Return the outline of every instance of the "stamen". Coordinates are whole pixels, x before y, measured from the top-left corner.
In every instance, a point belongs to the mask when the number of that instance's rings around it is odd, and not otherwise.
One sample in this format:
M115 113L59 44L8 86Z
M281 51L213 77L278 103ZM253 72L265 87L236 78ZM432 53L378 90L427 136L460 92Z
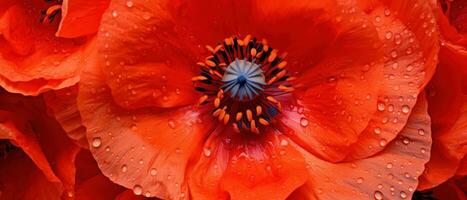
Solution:
M245 131L259 134L264 128L274 122L274 117L280 113L282 105L275 97L281 95L286 95L294 91L298 87L291 82L296 78L291 77L286 69L287 63L284 59L286 55L284 52L280 57L277 50L271 47L264 38L260 41L248 35L243 39L239 39L235 37L226 38L222 43L214 47L209 45L205 46L210 55L202 62L197 63L201 68L201 74L192 78L196 90L204 94L198 101L198 105L209 106L214 110L212 114L220 122L225 125L231 124L235 132L239 133ZM214 102L211 104L205 104L210 101ZM230 120L231 115L234 119Z
M46 9L41 10L41 16L39 21L43 24L48 24L52 23L57 15L61 13L61 5L62 1L61 0L55 1L48 1L46 0L47 3L51 3L53 2L57 4L51 6Z

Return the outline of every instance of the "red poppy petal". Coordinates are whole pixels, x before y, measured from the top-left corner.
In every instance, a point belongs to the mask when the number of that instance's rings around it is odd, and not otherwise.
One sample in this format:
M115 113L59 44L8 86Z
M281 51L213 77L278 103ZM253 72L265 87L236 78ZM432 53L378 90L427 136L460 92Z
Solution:
M449 15L450 22L459 32L463 34L467 33L467 2L460 0L456 0L458 1L449 1L448 3L450 4Z
M134 189L135 194L168 198L174 198L181 194L187 194L188 189L184 180L186 167L193 153L197 153L202 141L210 129L208 121L212 116L202 114L194 108L184 107L169 109L156 108L152 109L125 110L114 103L109 88L105 85L103 72L96 66L91 66L83 74L78 97L78 105L83 119L83 123L87 128L87 135L91 151L104 175L108 176L113 181L128 188ZM203 115L210 118L202 119Z
M133 0L130 7L123 1L113 1L102 19L101 31L98 35L99 41L99 63L105 70L106 80L110 87L114 98L117 104L125 108L139 108L151 106L162 107L171 107L190 104L194 102L196 96L191 79L195 74L197 58L193 54L193 49L198 49L197 45L181 45L188 44L189 37L182 37L174 32L174 23L165 9L165 2L155 1Z
M79 150L79 148L72 143L65 134L58 123L49 117L46 112L45 107L41 99L10 94L3 92L0 101L0 110L7 110L1 111L3 116L1 126L2 128L0 132L3 138L10 139L16 145L23 149L43 172L50 181L61 182L65 190L69 191L73 191L74 187L74 178L75 170L73 161Z
M80 184L77 188L76 195L76 200L84 200L105 199L112 199L125 190L124 188L114 183L107 178L103 175L97 175Z
M435 188L434 187L432 191L433 193L433 197L442 200L463 200L467 199L465 184L467 181L467 177L462 177L464 178L456 179L451 179L450 181L446 182ZM464 184L464 188L462 188L462 184Z
M189 175L191 192L194 199L226 199L229 197L232 199L284 199L293 191L304 183L307 178L305 164L302 155L297 151L293 142L281 134L271 131L267 133L265 138L243 138L235 134L231 136L226 137L226 131L214 132L205 144L203 154L200 159L194 167L191 175ZM223 135L215 135L219 133Z
M292 196L298 199L347 199L351 197L355 199L410 199L418 184L417 178L423 171L424 165L430 158L431 137L430 124L430 120L427 110L427 104L426 100L422 95L419 99L406 126L400 133L398 139L394 140L387 146L385 150L371 157L356 161L335 164L324 161L304 151L309 167L310 178L305 186L296 191ZM419 134L420 130L424 130L424 135Z
M459 165L459 167L456 173L457 176L467 176L467 156L464 156Z
M62 88L73 85L79 81L79 74L81 66L84 64L90 39L86 38L72 39L63 39L55 37L54 33L58 24L54 23L47 25L39 23L40 11L48 6L44 1L16 1L7 5L2 10L0 21L0 32L2 40L0 42L0 84L1 86L11 92L20 93L27 95L36 95L46 90Z
M428 189L438 185L455 175L461 165L463 159L467 153L467 132L464 130L467 130L467 104L464 104L460 109L461 111L460 116L452 127L441 127L434 125L434 130L436 130L433 135L433 146L432 157L429 163L427 163L425 172L421 178L420 176L420 182L419 189L422 190ZM467 96L465 96L463 101L467 101Z
M37 168L35 164L26 155L21 152L15 152L8 154L8 158L2 158L2 162L0 162L0 181L1 199L26 199L49 200L60 200L61 192L61 184L58 182L51 181L42 173L43 171Z
M76 144L83 148L89 148L88 143L86 137L86 130L81 121L81 116L78 109L77 102L78 89L78 85L73 86L59 90L51 91L44 93L44 99L46 104L54 118L59 122L62 127L67 133L70 138L75 141Z
M453 48L453 44L446 41L442 47L440 53L440 63L436 73L429 85L428 89L429 93L430 113L433 125L433 146L432 157L429 163L427 163L425 172L420 179L419 189L423 190L431 188L438 185L452 177L456 172L461 163L461 161L467 152L467 133L464 131L467 127L467 87L464 70L466 61L462 56L462 52L457 48Z
M378 3L366 9L378 30L380 38L385 42L383 46L386 54L384 73L384 83L380 89L378 97L377 112L373 115L372 119L365 130L361 134L358 142L352 145L352 151L347 159L349 160L367 157L383 150L388 142L394 139L403 128L407 120L416 101L417 96L420 90L426 85L433 74L437 61L437 55L439 48L437 31L434 17L430 4L425 1L388 1L384 0L382 5ZM412 16L420 16L418 19Z
M62 19L60 25L56 34L57 37L73 38L96 33L100 24L101 19L104 12L109 6L110 0L96 0L92 1L82 0L64 0L62 4Z
M334 22L337 27L338 34L332 43L326 50L326 56L310 69L304 71L297 82L304 85L306 91L302 94L297 94L299 99L298 106L292 105L291 110L285 111L282 121L287 127L292 129L291 136L308 150L327 160L338 161L344 159L348 151L348 146L356 141L360 133L364 130L376 109L376 99L383 75L382 63L377 63L383 56L382 52L378 50L380 42L377 33L363 14L354 9L351 13L340 17L339 22ZM350 20L342 21L343 17Z
M51 181L58 182L59 180L54 173L45 156L37 139L30 129L22 130L20 129L26 125L17 128L17 124L20 122L13 122L16 121L21 121L20 117L14 115L16 114L10 112L0 111L0 115L2 119L0 126L0 139L10 139L12 143L18 146L23 148L25 152L43 172L47 179Z
M143 200L148 199L142 196L136 196L133 191L134 190L127 189L127 190L121 193L117 196L116 196L114 200Z

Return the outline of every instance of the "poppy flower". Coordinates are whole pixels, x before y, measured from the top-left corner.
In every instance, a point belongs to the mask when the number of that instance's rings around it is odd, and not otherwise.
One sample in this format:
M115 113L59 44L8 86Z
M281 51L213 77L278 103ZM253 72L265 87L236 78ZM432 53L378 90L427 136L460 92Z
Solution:
M86 62L86 58L92 48L93 35L96 33L98 22L109 1L95 1L91 4L86 1L70 0L21 0L15 1L1 0L0 5L0 34L1 38L0 49L0 86L11 92L27 95L37 95L42 92L52 89L58 89L72 86L78 82L81 68Z
M97 53L82 73L78 94L78 109L84 125L91 152L103 174L114 182L131 189L137 195L170 199L344 199L352 196L357 199L410 198L417 186L419 176L429 158L431 143L430 121L425 96L421 93L434 72L437 61L438 35L432 2L422 1L308 1L304 0L284 1L174 1L112 0L102 20L97 38Z
M440 30L442 34L442 44L439 56L440 62L434 77L430 83L428 88L429 112L432 118L433 138L433 145L431 159L427 164L425 172L420 178L419 190L425 190L434 187L446 181L454 176L465 176L467 172L465 168L467 164L467 132L465 131L467 127L467 66L467 48L466 37L461 19L466 16L467 10L462 10L467 4L462 1L445 1L439 9L439 18Z

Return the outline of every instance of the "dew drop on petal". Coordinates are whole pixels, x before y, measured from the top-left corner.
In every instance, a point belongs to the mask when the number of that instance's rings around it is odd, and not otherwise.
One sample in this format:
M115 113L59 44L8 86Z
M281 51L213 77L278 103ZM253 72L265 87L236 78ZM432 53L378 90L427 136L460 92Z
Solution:
M308 126L309 122L308 119L303 117L303 118L300 119L300 125L304 127Z
M408 114L410 111L410 107L407 105L403 105L402 107L402 111L404 114Z
M419 129L418 132L419 135L424 136L425 135L425 131L423 129Z
M282 147L283 146L287 146L288 145L288 141L284 139L282 139L280 143Z
M175 129L175 121L172 119L171 118L168 122L168 126L173 129Z
M378 102L377 107L378 110L380 111L384 111L385 109L385 104L382 102Z
M141 195L143 191L142 187L140 185L136 185L133 187L133 191L135 195Z
M122 172L126 172L128 169L127 165L122 165L121 170Z
M377 134L381 134L382 131L380 127L376 127L374 130L374 133Z
M403 191L400 192L400 197L403 199L407 198L407 193Z
M96 148L100 147L102 143L102 141L100 137L95 137L94 139L93 137L92 143L91 141L93 147Z
M387 142L387 140L385 139L381 139L379 144L381 145L379 146L386 146Z
M158 171L154 168L153 167L150 171L150 175L154 176L157 175Z
M393 32L388 31L387 33L386 31L385 38L389 40L390 39L391 39L393 34L391 33Z
M377 200L382 200L384 197L383 193L380 191L375 191L374 194L374 198Z
M211 150L208 148L204 148L203 151L204 155L207 157L211 156Z
M126 2L126 6L130 8L133 7L134 4L133 1L129 0Z
M115 11L111 11L113 12L111 13L113 17L118 17L118 12L114 10Z
M360 178L357 178L357 183L363 183L364 179L362 177L358 177Z
M386 166L386 168L390 169L393 168L393 164L391 163L387 163Z

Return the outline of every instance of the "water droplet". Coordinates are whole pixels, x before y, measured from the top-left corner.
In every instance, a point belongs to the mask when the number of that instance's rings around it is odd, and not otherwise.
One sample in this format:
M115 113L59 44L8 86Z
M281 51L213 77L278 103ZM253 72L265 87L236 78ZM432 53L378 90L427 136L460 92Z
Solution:
M168 122L168 126L173 129L175 129L175 121L172 119L171 118Z
M113 17L118 17L118 12L114 10L115 11L111 11L113 12L111 13Z
M140 185L136 185L133 187L133 191L135 195L141 195L143 191L142 187Z
M210 148L205 148L204 147L203 152L206 157L209 157L211 154L212 153Z
M381 17L380 16L376 16L375 19L376 22L381 22Z
M304 127L308 126L309 122L307 118L302 117L300 120L300 125Z
M407 105L403 105L402 107L402 111L404 114L408 114L410 111L410 107Z
M389 162L389 163L386 164L386 168L390 169L393 168L393 164Z
M145 197L151 197L151 194L148 190L145 194Z
M133 7L134 4L133 1L129 0L126 2L126 6L130 8Z
M419 135L424 136L425 134L425 133L424 129L419 129L418 132Z
M158 171L154 168L153 167L150 171L150 175L154 176L157 175Z
M102 142L101 138L99 137L95 137L97 138L93 138L92 142L92 146L95 148L97 148L101 146Z
M382 200L384 197L383 193L380 191L375 191L374 194L374 198L377 200Z
M389 40L390 39L391 39L393 35L392 32L388 31L387 33L386 31L385 38Z
M400 197L403 199L407 198L407 193L403 191L400 192Z
M382 131L383 130L379 127L376 127L374 130L375 135L376 134L380 134Z
M410 142L411 141L407 138L403 138L402 142L406 145L408 145Z
M426 149L422 148L421 147L420 151L423 155L424 154L426 153Z
M284 139L282 139L280 143L282 147L283 146L287 146L288 145L288 141Z
M391 13L392 12L388 9L385 9L384 12L385 16L389 16Z
M360 178L357 178L357 183L363 183L364 179L362 177L358 177Z
M128 169L127 165L122 165L121 170L122 172L126 172Z
M385 104L382 102L378 102L377 105L377 109L380 111L384 111L385 109Z
M379 143L381 147L382 146L386 146L387 142L387 140L385 139L381 139Z

